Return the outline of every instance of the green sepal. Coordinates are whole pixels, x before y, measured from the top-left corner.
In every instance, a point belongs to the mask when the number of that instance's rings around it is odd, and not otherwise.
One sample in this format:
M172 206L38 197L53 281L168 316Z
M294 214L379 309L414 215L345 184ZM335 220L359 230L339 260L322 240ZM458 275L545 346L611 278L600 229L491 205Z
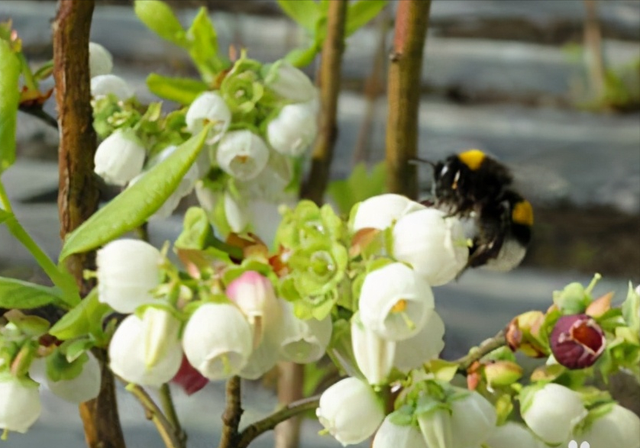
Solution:
M12 311L5 313L4 316L7 320L16 326L23 335L32 338L37 338L47 333L50 327L50 323L45 319L41 317L33 315L26 315L16 310L12 310Z
M179 103L183 105L190 105L202 92L206 91L208 87L206 83L188 78L176 78L163 76L152 72L146 79L146 84L149 89L149 91L161 98Z
M46 364L46 372L47 376L51 381L55 382L63 380L71 380L78 377L82 372L84 364L90 359L87 354L83 353L76 357L72 362L68 361L67 357L62 348L58 347L50 354L45 358Z
M625 300L621 305L622 315L627 326L633 331L640 335L640 295L634 289L630 281L627 296Z

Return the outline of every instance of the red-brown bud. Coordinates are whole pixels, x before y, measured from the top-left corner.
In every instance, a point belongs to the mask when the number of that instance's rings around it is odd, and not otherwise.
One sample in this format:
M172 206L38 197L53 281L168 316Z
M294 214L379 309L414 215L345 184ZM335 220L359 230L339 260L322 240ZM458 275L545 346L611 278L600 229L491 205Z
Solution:
M595 320L585 314L562 316L557 322L550 336L550 345L554 356L558 363L570 369L580 369L592 366L603 352L606 346L606 341L604 333Z

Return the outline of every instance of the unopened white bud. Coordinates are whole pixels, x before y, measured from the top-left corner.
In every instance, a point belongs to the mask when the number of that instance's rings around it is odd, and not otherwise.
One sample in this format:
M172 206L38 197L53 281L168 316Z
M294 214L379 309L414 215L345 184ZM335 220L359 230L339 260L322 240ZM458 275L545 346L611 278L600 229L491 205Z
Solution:
M162 256L156 248L143 241L131 239L114 240L97 252L98 288L99 301L107 304L117 311L123 313L132 313L138 306L156 301L150 291L159 285L161 276L160 265L162 261Z
M364 228L373 228L383 230L391 226L399 219L405 215L426 208L426 207L419 203L411 200L404 196L390 193L372 197L360 203L356 212L352 228L354 232Z
M134 96L134 91L125 80L118 76L110 74L94 76L91 80L91 93L94 98L99 98L111 94L115 96L122 101L126 100Z
M268 123L267 130L267 137L270 144L276 151L286 156L295 157L302 155L315 139L317 135L317 128L316 117L311 106L307 103L299 103L284 106L277 117Z
M296 102L304 102L313 100L316 96L316 89L309 78L306 74L289 63L285 61L277 61L274 66L266 80L266 86L280 97Z
M111 73L113 66L113 61L112 56L108 50L98 43L90 42L89 45L89 58L90 76L92 77L109 74Z
M128 130L116 130L99 145L96 151L94 159L94 172L104 179L105 183L116 185L123 186L141 173L143 166L146 153L145 149L132 131Z
M38 387L38 384L33 381L26 378L17 379L7 372L5 372L0 375L0 429L22 433L26 433L30 426L39 418L42 409Z

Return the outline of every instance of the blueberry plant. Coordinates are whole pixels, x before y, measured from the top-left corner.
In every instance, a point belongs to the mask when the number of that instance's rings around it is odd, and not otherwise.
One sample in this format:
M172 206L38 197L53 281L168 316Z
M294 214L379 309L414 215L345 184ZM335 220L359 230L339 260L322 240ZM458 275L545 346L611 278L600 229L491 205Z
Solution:
M389 163L389 193L373 194L380 187L359 168L350 181L329 187L341 209L298 197L311 145L317 141L313 164L331 154L326 133L334 132L337 86L321 78L320 92L301 69L322 53L323 75L337 69L344 39L373 18L385 5L386 1L280 1L283 10L307 31L310 44L276 61L261 62L247 49L230 51L228 58L218 47L215 27L203 8L186 30L167 5L157 0L135 0L135 13L150 30L188 52L201 78L173 78L150 73L147 88L164 101L142 104L127 81L112 74L113 58L101 44L79 40L84 56L69 67L61 50L70 40L54 39L55 60L34 72L23 54L18 35L9 22L0 25L0 172L10 169L15 160L16 121L19 108L60 127L62 141L86 132L64 118L74 110L57 91L59 119L47 119L41 107L52 92L40 92L40 81L54 74L58 91L75 72L84 77L90 125L100 142L91 157L60 149L73 176L95 176L122 189L115 198L68 229L57 265L39 248L15 217L4 186L0 183L0 222L28 249L53 284L49 287L0 276L0 426L5 440L11 432L25 433L41 414L40 395L45 388L61 399L80 404L89 446L124 446L114 403L105 399L112 393L114 376L140 401L168 448L187 447L187 439L171 401L169 382L194 395L210 381L227 381L227 401L220 448L242 447L289 418L311 411L329 434L344 446L373 439L373 448L478 448L566 446L572 440L589 442L592 447L639 448L640 419L592 382L621 371L640 380L640 290L630 286L622 306L611 306L612 294L594 298L593 285L570 284L551 295L550 309L517 315L503 330L456 361L441 359L445 326L436 309L437 287L453 281L467 268L469 249L466 225L460 218L413 200L396 164ZM282 361L312 366L329 359L333 367L320 395L285 404L265 419L241 424L240 379L260 379ZM395 83L419 75L419 65L402 57L403 38L422 52L429 2L403 0L397 8L396 74L390 77L389 95L410 108L390 111L389 135L398 139L389 159L407 159L412 122L401 117L418 108ZM192 191L200 204L185 211L181 235L159 248L131 234L153 220L165 220ZM82 28L73 22L78 0L61 1L54 34ZM545 361L527 375L515 353ZM162 403L156 404L148 389L159 389ZM77 205L62 200L63 216ZM84 163L90 173L73 171ZM45 306L57 313L38 313Z

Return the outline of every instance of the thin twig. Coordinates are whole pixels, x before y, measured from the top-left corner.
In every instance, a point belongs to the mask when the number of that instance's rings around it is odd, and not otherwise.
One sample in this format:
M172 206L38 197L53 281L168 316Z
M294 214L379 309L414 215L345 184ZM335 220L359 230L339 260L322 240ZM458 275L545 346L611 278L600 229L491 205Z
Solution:
M220 441L219 448L235 448L238 446L237 442L239 435L238 429L243 410L241 406L241 380L239 376L234 376L227 381L226 390L226 407L222 419L223 423L222 436Z
M26 107L20 106L19 110L22 112L40 119L46 124L53 128L57 130L58 128L58 123L55 117L52 116L39 107L36 108L32 107Z
M387 44L387 37L390 21L386 7L378 17L378 26L379 38L378 47L374 56L373 66L369 75L365 81L364 94L366 101L364 115L353 154L353 165L368 161L373 122L376 114L378 100L385 88L384 84L385 76Z
M606 78L602 47L602 38L599 21L597 7L597 0L584 0L585 9L586 15L584 25L584 43L588 56L588 68L592 91L595 99L601 99L605 94L605 83Z
M495 350L506 345L507 343L504 330L502 330L493 337L482 342L479 347L473 347L468 354L454 361L453 362L459 365L459 371L466 372L467 370L474 362L479 360L486 355Z
M162 408L167 419L171 425L176 436L181 445L178 445L182 448L186 447L187 434L183 429L180 423L173 400L169 384L163 384L160 389L159 394Z
M179 448L182 446L171 424L153 400L143 388L134 384L128 384L125 389L135 396L144 408L146 417L154 423L164 443L167 448Z
M319 397L315 396L291 403L282 409L261 420L253 423L247 427L240 433L237 448L246 448L255 439L262 434L273 429L279 424L287 420L304 412L315 409L319 406Z
M388 84L388 112L386 141L387 183L389 192L402 194L414 199L418 192L417 166L408 162L417 157L418 118L423 50L427 33L431 0L400 0L398 4L394 40L394 46L390 61Z
M301 196L319 204L323 202L323 197L329 180L330 170L337 133L337 110L341 76L342 56L344 49L346 15L347 11L347 0L333 0L329 4L327 27L327 35L323 45L320 73L320 93L321 107L319 135L313 152L311 170L308 178L302 187Z

